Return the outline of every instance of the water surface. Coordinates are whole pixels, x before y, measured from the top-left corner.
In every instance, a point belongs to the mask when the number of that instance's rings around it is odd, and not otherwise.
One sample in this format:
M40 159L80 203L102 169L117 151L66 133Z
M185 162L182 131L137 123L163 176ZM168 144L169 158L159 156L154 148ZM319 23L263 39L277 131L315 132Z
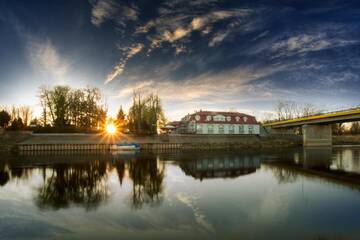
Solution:
M327 149L292 149L268 151L208 152L177 152L122 154L96 153L77 153L71 152L8 156L0 156L0 239L360 239L360 148L344 148Z

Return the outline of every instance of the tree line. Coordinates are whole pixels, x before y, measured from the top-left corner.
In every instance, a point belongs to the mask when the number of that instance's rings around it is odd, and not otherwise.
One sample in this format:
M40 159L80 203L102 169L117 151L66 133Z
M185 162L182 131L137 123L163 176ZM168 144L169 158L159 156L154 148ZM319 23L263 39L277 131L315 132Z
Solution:
M127 118L127 126L130 131L139 134L156 134L160 126L164 125L166 121L164 115L163 110L159 96L155 94L151 94L144 96L140 93L142 92L134 91L133 96L133 101L132 105L129 110Z
M96 88L89 87L81 89L76 89L65 86L56 86L52 88L40 87L39 94L39 100L41 108L41 116L37 118L32 118L32 109L27 106L13 106L9 108L0 108L0 127L11 130L21 130L26 129L30 126L36 126L38 132L80 132L101 131L108 120L107 115L107 107L103 100L100 90ZM109 119L123 132L128 131L140 135L147 135L156 134L161 127L165 125L166 121L160 98L155 93L145 94L139 91L134 91L131 105L127 115L121 105L115 119ZM277 121L309 116L315 114L324 112L312 104L300 104L293 101L278 101L272 113L264 115L264 122ZM354 122L346 126L343 124L333 124L333 134L360 134L360 122Z
M10 130L22 130L26 129L30 126L32 127L36 126L37 130L44 131L54 130L62 132L65 131L89 131L99 129L103 126L106 120L107 112L106 104L103 103L101 94L99 89L89 87L81 89L76 89L65 86L56 86L52 88L40 87L39 92L39 101L41 108L41 116L32 119L32 109L28 106L22 106L18 107L14 106L10 108L0 108L0 127Z
M39 96L41 108L41 116L38 123L44 127L52 127L59 128L74 127L88 131L95 129L100 129L106 121L107 111L107 107L102 100L102 97L99 89L95 88L73 89L67 86L57 86L51 89L45 87L41 87Z
M35 127L35 131L40 132L83 132L102 131L107 122L114 122L121 131L127 131L140 135L147 135L156 134L159 128L165 124L165 119L161 101L158 95L153 93L145 94L139 91L134 91L132 102L127 115L121 106L115 119L107 119L107 106L104 102L101 93L99 89L89 87L81 89L70 88L69 86L56 86L51 88L45 87L40 87L38 96L41 109L41 115L32 119L32 109L27 106L13 107L0 109L0 127L10 130L22 130Z
M14 105L9 108L4 107L0 107L0 127L11 130L20 130L24 129L28 126L29 126L32 116L32 109L28 106L16 106Z

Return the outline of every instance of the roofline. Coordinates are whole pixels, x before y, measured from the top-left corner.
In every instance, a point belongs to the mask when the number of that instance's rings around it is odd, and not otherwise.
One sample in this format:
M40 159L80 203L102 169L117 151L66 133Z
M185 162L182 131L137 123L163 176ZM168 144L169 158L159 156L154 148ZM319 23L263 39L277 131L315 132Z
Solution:
M202 111L198 111L193 113L189 113L186 115L195 115L201 113L207 113L220 114L224 113L227 114L225 113L237 114L241 114L245 116L251 117L255 117L255 116L240 112L232 112L228 111L230 112L222 111L216 111L200 110Z

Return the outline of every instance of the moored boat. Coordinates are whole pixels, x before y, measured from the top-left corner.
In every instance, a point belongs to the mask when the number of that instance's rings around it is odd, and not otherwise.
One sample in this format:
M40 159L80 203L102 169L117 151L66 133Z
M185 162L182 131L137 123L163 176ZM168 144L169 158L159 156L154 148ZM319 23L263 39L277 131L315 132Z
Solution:
M140 144L136 143L128 142L120 142L122 143L117 143L110 146L110 150L115 151L122 151L120 150L129 151L133 151L140 150Z

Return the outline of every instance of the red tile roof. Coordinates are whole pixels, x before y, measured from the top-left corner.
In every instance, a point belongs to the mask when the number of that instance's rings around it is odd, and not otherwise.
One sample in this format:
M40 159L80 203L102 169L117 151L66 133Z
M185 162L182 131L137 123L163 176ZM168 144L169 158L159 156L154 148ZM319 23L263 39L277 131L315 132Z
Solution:
M258 124L255 117L253 116L242 113L236 112L225 112L205 111L199 111L188 115L188 120L186 121L195 121L198 123L213 123L232 124ZM217 115L221 115L225 116L225 121L215 121L213 117ZM208 116L211 116L211 120L208 119ZM196 119L197 114L200 118ZM229 116L229 121L228 119Z

